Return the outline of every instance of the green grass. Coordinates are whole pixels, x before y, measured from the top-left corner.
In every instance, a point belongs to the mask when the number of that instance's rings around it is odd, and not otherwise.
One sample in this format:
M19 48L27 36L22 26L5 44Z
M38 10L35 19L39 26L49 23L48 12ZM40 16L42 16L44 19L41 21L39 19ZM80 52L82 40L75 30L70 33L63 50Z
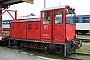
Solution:
M82 43L82 47L81 48L76 50L76 52L87 53L89 53L90 55L90 43Z
M57 55L51 54L46 54L35 52L32 54L35 56L40 56L48 58L54 59L67 60L71 60L69 58L65 58Z
M25 52L25 50L18 50L19 54L21 52Z
M87 43L83 43L81 48L76 50L76 52L79 52L84 54L89 53L90 55L90 42L89 44ZM81 59L86 60L90 60L90 57L88 56L86 56L74 54L74 55L69 56L72 57Z
M40 56L49 58L58 59L59 57L55 55L51 54L53 55L49 54L46 54L35 52L32 54L35 56Z
M62 60L71 60L68 58L62 58Z
M69 57L81 59L84 60L90 60L90 57L89 56L77 55L73 54L75 55L72 55Z
M90 39L90 35L78 35L78 38L81 38Z

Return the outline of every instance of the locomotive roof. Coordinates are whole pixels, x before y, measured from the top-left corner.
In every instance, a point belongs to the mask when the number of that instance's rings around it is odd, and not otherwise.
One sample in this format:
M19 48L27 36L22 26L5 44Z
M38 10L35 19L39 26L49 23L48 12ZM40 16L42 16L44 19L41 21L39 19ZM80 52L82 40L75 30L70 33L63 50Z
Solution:
M76 13L76 15L90 15L90 12L82 12L80 13Z
M47 8L43 8L41 11L45 10L49 10L61 8L65 8L66 5L61 5L63 6L56 6Z
M32 21L36 21L36 22L41 20L38 19L36 20L23 20L11 21L12 22L25 22Z

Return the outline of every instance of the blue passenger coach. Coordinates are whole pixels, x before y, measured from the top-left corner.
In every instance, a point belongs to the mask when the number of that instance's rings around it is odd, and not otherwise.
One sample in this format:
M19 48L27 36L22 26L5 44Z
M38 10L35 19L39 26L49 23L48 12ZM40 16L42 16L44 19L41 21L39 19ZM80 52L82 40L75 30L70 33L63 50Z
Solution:
M76 15L75 21L76 25L76 31L77 35L78 33L83 34L85 34L89 32L90 30L90 15ZM72 21L71 23L73 23ZM72 19L71 18L71 20L72 20Z

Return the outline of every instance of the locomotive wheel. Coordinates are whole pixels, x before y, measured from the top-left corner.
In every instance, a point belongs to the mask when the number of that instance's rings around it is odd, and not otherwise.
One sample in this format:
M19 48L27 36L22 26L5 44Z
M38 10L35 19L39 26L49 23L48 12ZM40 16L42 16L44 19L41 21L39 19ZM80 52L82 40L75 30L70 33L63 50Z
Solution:
M46 46L47 50L42 50L42 52L46 54L50 53L50 49L47 47Z
M24 48L24 44L25 43L21 42L20 47L23 48Z
M66 51L67 55L70 55L71 53L69 49L67 47Z

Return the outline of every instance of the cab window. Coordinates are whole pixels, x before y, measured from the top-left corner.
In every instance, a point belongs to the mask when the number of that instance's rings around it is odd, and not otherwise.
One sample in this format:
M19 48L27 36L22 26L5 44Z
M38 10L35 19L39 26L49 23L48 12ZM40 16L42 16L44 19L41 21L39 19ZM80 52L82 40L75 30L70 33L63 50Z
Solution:
M42 18L43 24L50 24L50 11L46 12L42 12Z
M62 22L62 11L60 10L55 10L54 13L54 23L57 24L61 24Z
M66 17L66 23L70 23L70 17Z

